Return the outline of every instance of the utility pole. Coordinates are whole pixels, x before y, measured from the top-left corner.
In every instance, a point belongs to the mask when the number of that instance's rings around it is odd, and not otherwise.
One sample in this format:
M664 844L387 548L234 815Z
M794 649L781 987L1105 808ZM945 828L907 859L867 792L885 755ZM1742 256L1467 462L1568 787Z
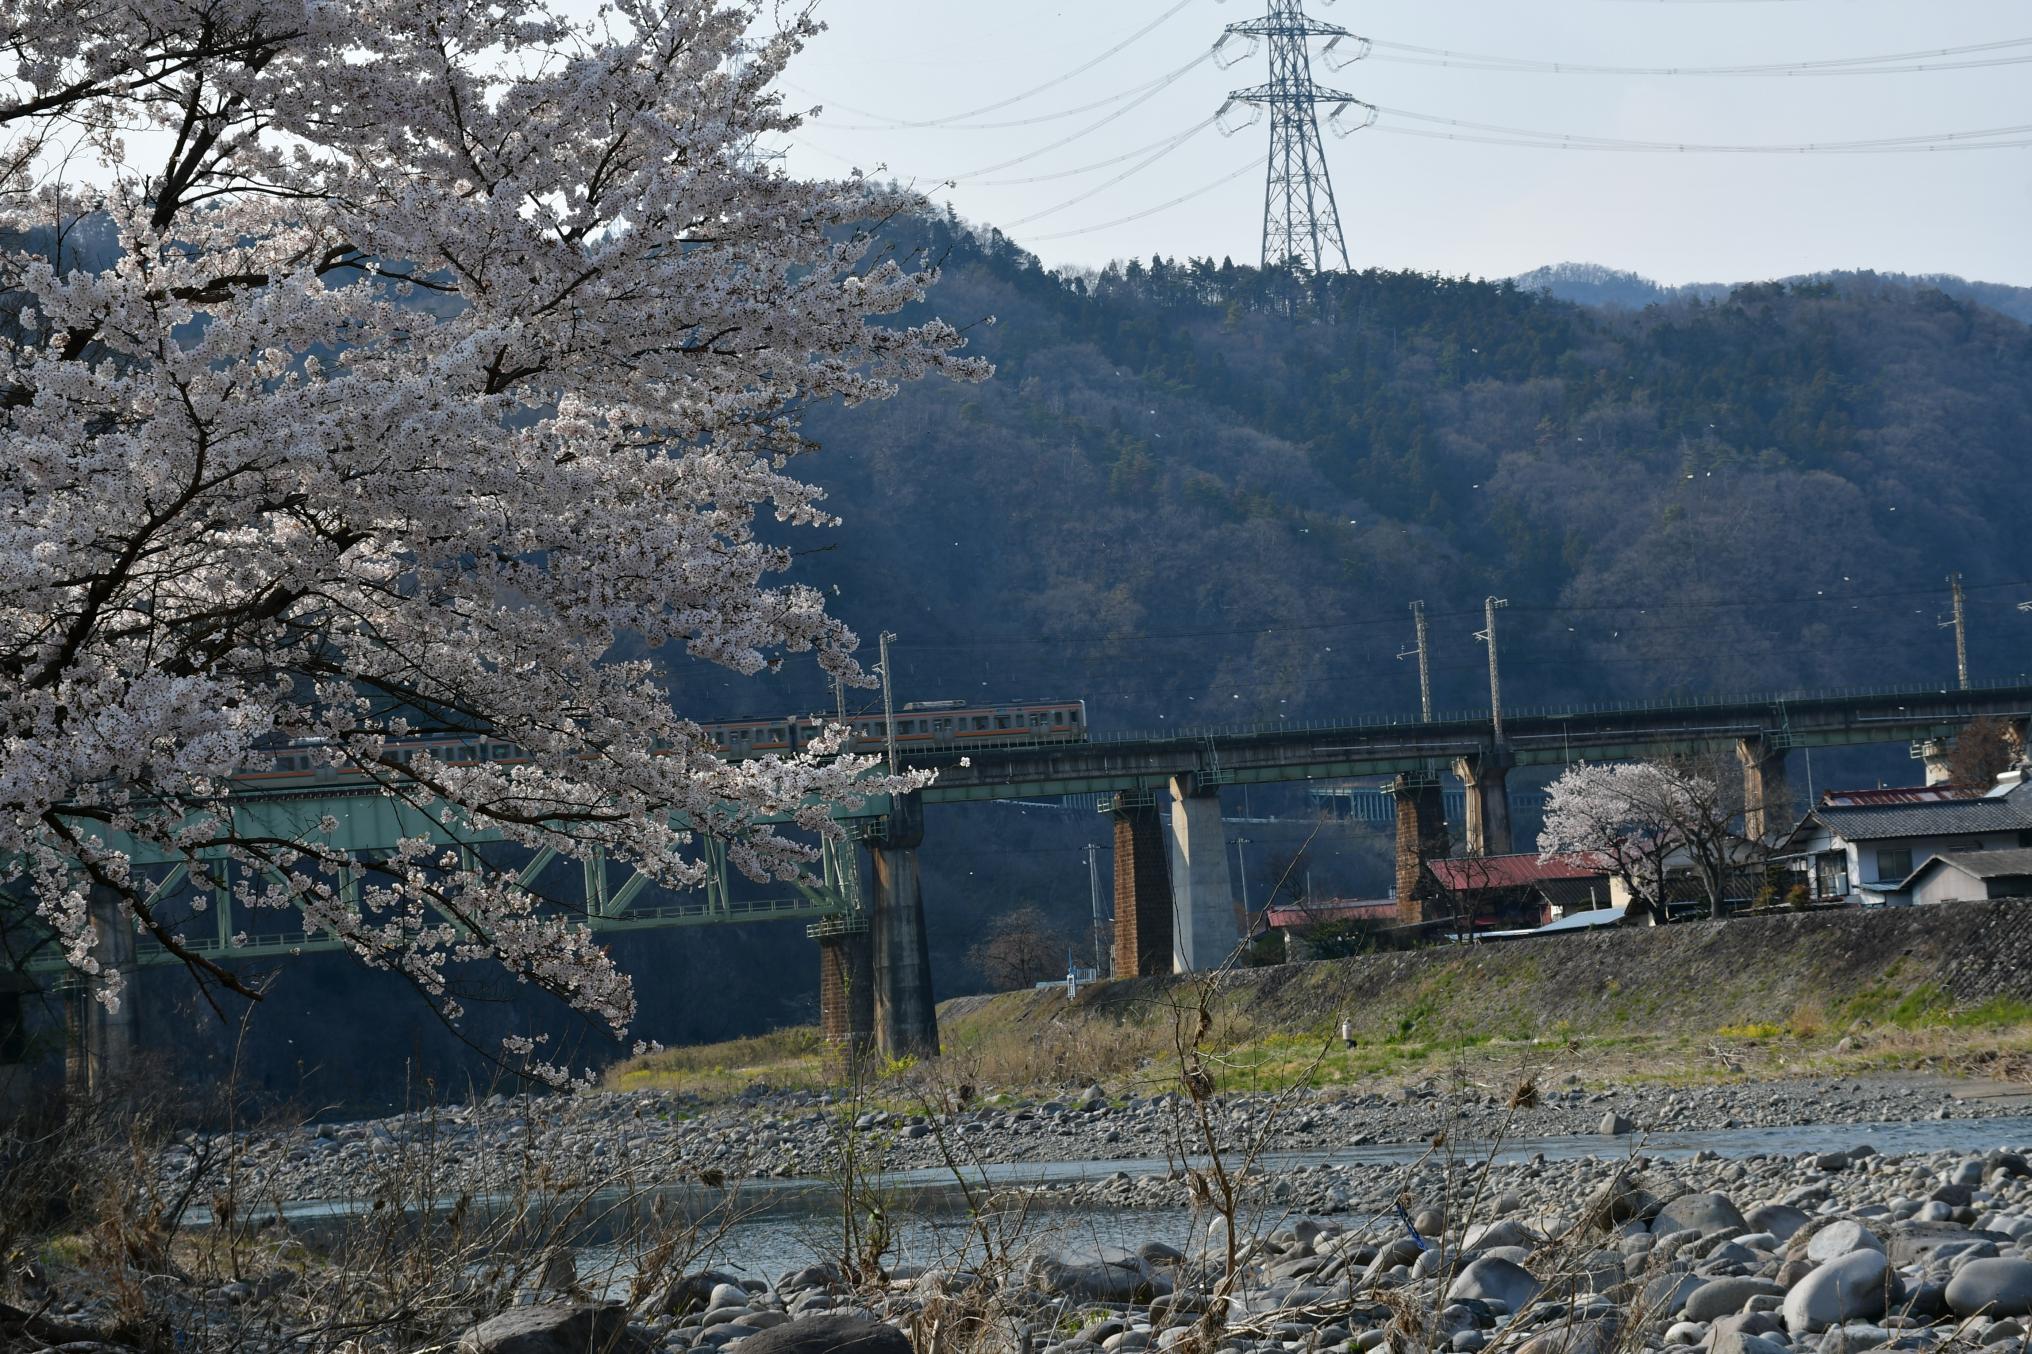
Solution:
M1367 43L1337 26L1309 20L1300 0L1268 0L1264 17L1228 25L1215 51L1235 37L1268 41L1269 83L1231 92L1220 113L1239 103L1270 109L1270 147L1266 180L1261 263L1264 268L1305 267L1315 274L1337 265L1342 272L1351 268L1321 142L1317 110L1322 104L1331 106L1330 125L1340 132L1339 118L1349 107L1360 107L1372 121L1375 109L1348 94L1315 84L1312 77L1310 39L1328 37L1327 52L1343 39L1355 39L1358 57L1367 53Z
M897 637L886 630L879 635L880 661L885 722L885 740L886 770L893 775L897 769L896 756L893 686L890 659L890 642Z
M1422 601L1414 601L1411 605L1415 627L1415 647L1413 651L1401 652L1396 656L1400 661L1413 656L1417 657L1422 720L1428 723L1433 719L1433 712L1430 679L1428 628Z
M1956 572L1949 575L1947 580L1951 585L1952 607L1951 618L1940 622L1940 628L1952 627L1955 634L1957 669L1959 689L1967 691L1969 684L1966 638L1965 598L1962 573Z
M1103 945L1104 924L1097 862L1098 854L1098 845L1091 842L1085 847L1089 871L1093 952L1093 967L1097 975L1104 975L1107 970L1103 960L1108 948Z
M1508 605L1507 599L1490 596L1485 599L1485 629L1476 633L1475 638L1485 641L1488 651L1489 681L1492 715L1493 741L1500 748L1505 742L1502 722L1496 618L1496 611Z
M1237 884L1244 914L1248 914L1249 908L1246 885L1246 865L1244 849L1251 841L1245 837L1237 837L1235 841L1238 869Z

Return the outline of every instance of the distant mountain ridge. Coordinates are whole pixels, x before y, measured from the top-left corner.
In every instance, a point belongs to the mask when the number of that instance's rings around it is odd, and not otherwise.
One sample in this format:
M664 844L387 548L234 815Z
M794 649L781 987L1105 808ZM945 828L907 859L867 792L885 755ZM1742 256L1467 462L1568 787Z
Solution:
M1714 301L1724 299L1740 284L1711 283L1661 284L1636 273L1598 264L1569 261L1542 267L1511 278L1518 287L1588 307L1639 311L1649 305L1688 300ZM1821 283L1836 285L1864 282L1914 289L1929 288L1982 306L2024 323L2032 324L2032 288L1974 281L1950 274L1917 275L1866 271L1828 271L1782 278L1784 284Z

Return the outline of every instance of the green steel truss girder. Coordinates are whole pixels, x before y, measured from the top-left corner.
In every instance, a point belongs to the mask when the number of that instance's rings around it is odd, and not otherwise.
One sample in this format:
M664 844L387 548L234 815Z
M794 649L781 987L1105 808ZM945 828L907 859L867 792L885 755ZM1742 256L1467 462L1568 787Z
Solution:
M793 895L758 899L733 897L725 841L708 835L701 838L706 869L701 898L650 908L634 906L651 881L649 875L616 865L597 847L578 863L583 919L595 933L765 921L817 919L847 930L866 928L854 841L822 839L816 876L791 882ZM347 809L380 806L354 820L336 813L341 829L328 835L318 828L327 804L298 801L279 811L279 800L260 801L256 812L263 835L311 836L354 855L392 848L399 836L429 835L436 845L454 845L451 836L424 815L389 811L384 800L349 795ZM237 935L231 881L221 859L206 890L204 905L180 931L181 942L193 953L217 959L333 952L347 948L335 938L300 931ZM170 866L144 897L152 905L173 897L188 880L190 864L143 848L130 840L124 842L140 867ZM529 890L561 854L546 846L516 873L516 885ZM137 961L146 966L182 962L161 945L143 937L137 944ZM65 972L69 967L60 955L46 951L25 965L30 972ZM341 883L342 896L359 899L361 870L352 868ZM498 834L484 834L458 843L463 858L472 860L471 846L499 842ZM261 872L281 882L280 874L265 867ZM196 932L202 918L206 934Z

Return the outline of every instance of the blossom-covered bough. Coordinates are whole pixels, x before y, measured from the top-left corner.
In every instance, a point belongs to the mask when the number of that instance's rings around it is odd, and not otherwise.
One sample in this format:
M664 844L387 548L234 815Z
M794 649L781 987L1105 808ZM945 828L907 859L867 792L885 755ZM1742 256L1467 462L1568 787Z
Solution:
M219 807L230 778L289 745L434 815L451 839L485 836L577 857L598 848L677 888L701 878L686 825L725 836L731 861L756 877L793 877L807 852L760 817L818 829L868 766L823 746L788 760L725 761L676 706L670 675L701 659L748 674L798 651L853 681L855 640L810 588L781 581L790 553L753 533L758 510L788 525L826 525L818 491L787 474L802 405L885 396L902 378L985 375L950 325L877 323L925 294L932 272L883 255L867 232L914 201L861 180L794 182L756 148L796 124L768 87L815 26L720 0L617 0L581 23L532 0L0 0L0 502L0 869L80 966L91 967L90 900L112 898L206 983L241 987L151 910L138 857L186 862L199 884L229 876L241 902L301 909L305 924L442 997L448 962L490 958L621 1030L634 1010L631 989L580 924L536 903L506 871L418 837L387 860L342 862L314 833L260 837ZM483 732L523 751L514 765L391 756L383 740L425 727ZM610 661L621 635L637 636L661 661Z

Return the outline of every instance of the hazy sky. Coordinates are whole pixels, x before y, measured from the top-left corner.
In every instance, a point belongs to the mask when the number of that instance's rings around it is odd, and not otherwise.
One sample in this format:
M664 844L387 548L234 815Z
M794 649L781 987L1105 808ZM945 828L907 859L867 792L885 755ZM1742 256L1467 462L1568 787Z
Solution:
M1076 170L1160 144L1213 114L1229 91L1267 79L1263 52L1225 69L1203 62L1105 125L1032 156L1127 106L1127 99L1074 115L1001 128L892 127L885 122L949 120L1063 76L1183 3L1175 15L1094 68L969 122L1039 119L1159 80L1210 48L1225 24L1262 13L1262 0L821 0L828 28L787 74L791 104L827 108L788 149L796 173L837 174L847 162L918 184L974 220L998 224L1048 262L1094 264L1132 255L1259 257L1263 180L1261 168L1137 222L1107 225L1213 182L1265 154L1267 119L1227 137L1210 126L1131 177L1024 225L1011 225L1102 185L1146 156L1043 182L1007 182ZM1391 134L1384 127L1432 127L1389 112L1376 127L1325 142L1353 264L1499 277L1563 259L1604 263L1670 282L1747 280L1836 267L1934 273L2032 285L2032 147L1930 153L1781 155L1600 152L1486 145ZM1665 77L1480 71L1382 60L1384 50L1337 71L1316 60L1315 79L1387 109L1537 131L1634 140L1769 145L1917 136L2032 124L2032 65L1820 77ZM1642 67L1787 63L1917 52L2032 37L2029 0L1340 0L1308 0L1309 14L1383 43L1537 60ZM2028 45L1945 61L2032 56Z

